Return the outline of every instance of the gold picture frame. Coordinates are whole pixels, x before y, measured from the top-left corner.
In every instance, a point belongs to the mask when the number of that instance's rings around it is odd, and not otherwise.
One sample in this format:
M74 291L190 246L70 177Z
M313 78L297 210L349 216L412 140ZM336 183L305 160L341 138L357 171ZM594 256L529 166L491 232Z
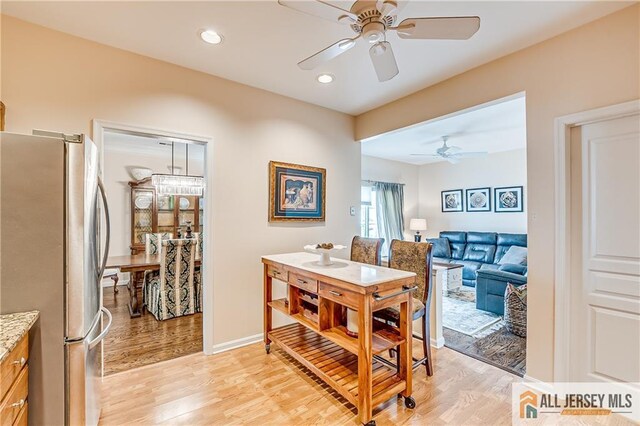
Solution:
M4 131L5 129L5 107L4 103L0 101L0 131Z
M324 222L326 206L326 169L322 168L282 162L269 161L269 222Z

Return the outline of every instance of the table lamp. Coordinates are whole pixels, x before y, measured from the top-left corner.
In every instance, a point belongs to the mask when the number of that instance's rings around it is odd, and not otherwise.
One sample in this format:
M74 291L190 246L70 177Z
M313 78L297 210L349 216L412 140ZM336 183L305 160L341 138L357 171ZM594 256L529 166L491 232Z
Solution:
M427 226L426 219L421 219L415 218L410 220L410 230L415 231L416 231L416 233L414 237L415 242L420 242L421 240L422 234L421 236L420 231L425 231L427 230Z

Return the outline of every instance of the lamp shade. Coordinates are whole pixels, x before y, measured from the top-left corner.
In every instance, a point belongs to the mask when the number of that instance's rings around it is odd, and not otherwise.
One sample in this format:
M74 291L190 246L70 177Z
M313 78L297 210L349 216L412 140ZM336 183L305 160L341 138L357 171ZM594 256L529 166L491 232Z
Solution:
M427 230L427 226L426 219L411 219L409 228L413 231L422 231Z

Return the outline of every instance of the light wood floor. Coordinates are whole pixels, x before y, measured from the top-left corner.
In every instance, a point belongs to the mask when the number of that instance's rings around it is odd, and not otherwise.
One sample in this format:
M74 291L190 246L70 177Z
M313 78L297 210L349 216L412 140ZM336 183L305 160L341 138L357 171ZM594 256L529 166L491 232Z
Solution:
M104 355L105 375L111 374L192 354L202 351L202 313L158 322L153 316L145 310L142 316L137 318L131 318L127 307L129 295L125 286L119 286L119 292L114 295L112 287L104 288L103 293L104 306L113 313L113 325L104 342Z
M113 375L104 379L102 425L145 424L195 425L260 424L295 425L323 424L356 425L355 408L272 344L271 355L266 355L262 343L211 356L197 354ZM406 409L401 400L392 399L384 405L385 409L373 413L378 426L396 424L423 425L427 424L484 425L511 424L511 383L522 380L514 375L446 348L434 350L435 376L427 378L424 367L416 370L414 376L414 396L418 405L415 410ZM414 351L419 351L419 342L414 342Z

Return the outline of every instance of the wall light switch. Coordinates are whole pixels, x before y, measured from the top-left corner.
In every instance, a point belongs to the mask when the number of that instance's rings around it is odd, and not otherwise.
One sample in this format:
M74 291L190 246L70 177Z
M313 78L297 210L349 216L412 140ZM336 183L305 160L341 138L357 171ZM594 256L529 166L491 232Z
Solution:
M351 206L350 209L350 214L351 216L355 216L356 214L356 208L353 206Z

